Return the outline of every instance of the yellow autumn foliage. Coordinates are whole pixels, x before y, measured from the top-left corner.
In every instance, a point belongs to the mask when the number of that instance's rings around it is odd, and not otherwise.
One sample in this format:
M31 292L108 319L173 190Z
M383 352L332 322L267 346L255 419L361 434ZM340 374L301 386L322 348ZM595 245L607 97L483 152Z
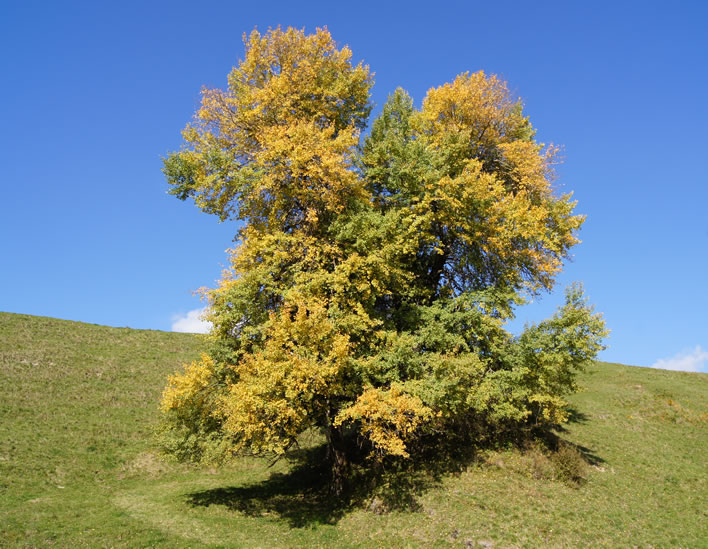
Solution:
M409 457L406 447L406 443L416 432L421 425L432 417L432 410L423 404L419 398L402 392L399 387L394 385L388 389L368 388L360 395L352 405L340 411L335 420L334 425L339 426L348 422L356 422L360 427L361 433L369 439L380 457L387 455L403 457Z
M200 360L184 366L184 372L180 374L169 375L167 386L163 392L160 406L163 413L174 411L178 413L186 411L191 414L194 410L199 410L202 415L212 413L206 404L208 399L210 386L214 378L214 372L215 364L212 358L203 353Z
M273 313L262 350L248 354L234 367L239 378L219 400L215 413L223 418L223 428L226 433L231 433L240 441L235 450L242 446L261 451L283 453L303 430L321 420L322 410L327 400L341 391L344 373L349 365L350 344L348 336L337 332L327 317L327 309L323 304L311 301L306 304L302 301L287 305L278 313Z
M245 38L246 58L228 75L229 90L205 89L202 93L202 104L193 122L182 132L187 148L174 156L189 167L190 185L178 191L193 196L199 207L224 219L231 217L249 220L253 226L266 226L271 230L301 228L314 233L322 222L321 215L340 213L351 196L365 196L361 182L351 169L354 149L369 112L368 97L371 80L368 68L362 65L351 66L351 53L347 48L337 49L328 31L320 28L313 36L292 28L282 31L278 28L263 36L255 30ZM282 185L288 181L307 182L301 185Z

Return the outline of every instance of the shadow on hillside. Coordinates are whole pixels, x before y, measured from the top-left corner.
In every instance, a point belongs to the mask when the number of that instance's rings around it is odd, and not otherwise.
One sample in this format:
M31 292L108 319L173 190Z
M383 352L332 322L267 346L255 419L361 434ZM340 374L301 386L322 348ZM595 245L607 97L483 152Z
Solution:
M191 505L200 506L220 505L237 512L253 517L275 515L288 522L291 527L301 528L313 524L335 524L350 508L349 502L331 497L327 489L327 477L313 469L309 470L299 467L286 474L274 473L267 480L247 485L220 488L196 492L189 495L187 501Z
M581 445L573 444L573 446L579 450L587 463L593 466L600 466L600 464L605 463L605 460L593 452L593 450Z
M318 447L296 451L291 458L296 462L288 473L273 473L267 480L247 485L210 489L189 494L186 501L189 505L198 506L222 505L233 511L254 517L274 515L288 522L291 527L300 528L316 524L335 524L350 510L364 508L373 513L383 513L395 510L415 511L420 509L418 497L441 482L444 476L461 471L475 460L471 452L439 452L434 456L426 455L404 463L393 462L377 467L354 466L346 497L338 498L331 495L329 488L329 471L324 460L325 446Z
M568 413L568 423L586 424L590 418L586 414L577 409L573 407L569 407L567 411ZM562 431L566 430L561 428Z
M595 454L592 449L567 441L562 441L566 444L573 446L581 453L585 460L590 465L597 466L606 461ZM589 416L575 408L569 406L568 411L568 423L573 424L586 424L589 420ZM557 448L559 443L562 439L557 435L553 433L548 433L541 436L546 438L551 443L549 447L554 449ZM567 434L570 431L562 426L556 426L554 430L559 433Z
M415 457L405 461L394 460L375 466L354 465L346 497L338 498L331 496L325 446L321 445L294 451L288 456L293 465L288 473L273 473L268 479L251 484L211 489L188 494L186 502L190 505L207 507L214 504L253 517L275 516L297 529L317 524L335 524L351 510L362 509L379 514L395 510L418 511L421 507L418 498L427 491L441 484L444 478L459 473L474 465L483 463L485 450L511 446L525 452L533 440L540 442L551 452L568 445L576 449L585 463L596 466L605 461L588 448L573 444L550 432L534 433L529 431L524 435L518 434L482 444L465 443L461 439L430 442L412 453ZM582 414L576 414L575 421L581 420Z

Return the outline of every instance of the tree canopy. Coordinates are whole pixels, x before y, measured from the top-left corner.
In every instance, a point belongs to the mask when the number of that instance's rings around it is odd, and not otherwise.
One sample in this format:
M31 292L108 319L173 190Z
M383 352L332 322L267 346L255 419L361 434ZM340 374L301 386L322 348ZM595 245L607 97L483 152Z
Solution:
M578 285L567 290L566 304L551 318L514 337L503 327L526 297L551 289L583 222L569 194L559 195L553 189L555 147L539 144L522 104L499 77L481 72L460 74L453 82L429 90L419 110L402 88L391 95L366 136L372 78L368 66L353 63L349 48L338 48L326 28L308 36L302 30L279 28L245 38L246 56L229 74L227 90L203 89L201 107L183 133L185 147L164 159L164 171L173 194L222 219L240 221L236 248L230 251L230 266L217 287L205 292L212 329L203 358L170 378L161 403L167 450L185 460L218 461L247 452L284 454L306 429L321 428L327 437L335 490L339 493L347 474L351 439L371 460L406 459L415 443L432 434L463 430L480 434L532 424L553 425L566 420L565 395L576 389L575 374L599 352L606 331L601 317L588 306Z

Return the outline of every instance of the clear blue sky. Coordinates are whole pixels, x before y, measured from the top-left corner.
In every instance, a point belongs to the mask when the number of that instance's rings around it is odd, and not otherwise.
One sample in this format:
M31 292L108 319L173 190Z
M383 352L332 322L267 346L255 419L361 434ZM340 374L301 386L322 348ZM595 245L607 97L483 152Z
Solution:
M668 367L708 368L708 31L708 2L353 2L40 2L4 0L0 5L0 164L2 171L0 214L0 310L111 325L170 330L176 318L202 306L191 291L215 284L236 228L167 195L159 157L180 146L180 131L198 106L200 87L225 87L227 71L243 56L242 33L279 25L313 30L326 25L340 45L347 44L375 73L374 101L379 107L397 86L405 87L419 104L428 88L451 81L460 72L481 70L502 75L523 99L540 140L565 146L565 163L560 170L559 190L575 192L579 212L588 215L573 262L567 265L557 291L522 311L514 328L547 315L560 303L564 284L579 279L612 331L603 360L646 366L674 357Z

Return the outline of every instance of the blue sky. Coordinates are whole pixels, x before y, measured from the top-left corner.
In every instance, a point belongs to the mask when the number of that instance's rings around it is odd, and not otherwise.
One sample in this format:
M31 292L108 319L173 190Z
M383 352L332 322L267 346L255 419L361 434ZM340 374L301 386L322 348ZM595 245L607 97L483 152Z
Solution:
M556 292L519 311L513 330L549 315L562 300L563 286L578 279L612 331L603 360L635 365L708 370L708 136L708 2L366 2L193 2L5 2L0 3L0 121L0 159L3 197L0 206L0 310L111 325L167 330L202 305L192 291L202 286L213 286L225 263L236 228L167 195L160 157L180 146L180 131L198 106L200 87L224 87L227 74L243 55L242 33L281 25L307 29L326 25L339 44L346 45L375 72L374 102L379 107L397 86L403 86L419 104L428 88L450 81L460 72L481 70L502 75L525 102L540 141L563 144L565 160L559 171L559 192L574 191L579 212L588 216L574 260L566 266Z

